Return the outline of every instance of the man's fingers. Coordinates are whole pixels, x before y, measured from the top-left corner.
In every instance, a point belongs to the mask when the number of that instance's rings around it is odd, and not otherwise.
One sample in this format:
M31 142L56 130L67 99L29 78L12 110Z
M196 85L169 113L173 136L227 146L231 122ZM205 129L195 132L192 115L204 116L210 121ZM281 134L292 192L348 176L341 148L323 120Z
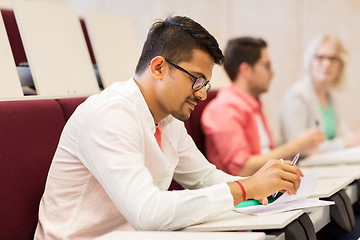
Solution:
M290 194L288 195L296 194L296 191L297 189L293 183L287 181L283 181L282 188L284 190L288 192Z
M285 164L282 167L282 169L286 171L286 172L290 172L297 175L303 177L301 176L305 176L304 175L299 167L295 165L293 166L290 164L288 164L289 162L292 163L289 161L285 161L283 162L287 164Z
M281 175L282 180L285 180L283 181L282 181L285 186L287 186L287 188L284 187L284 189L288 190L290 194L295 194L300 185L301 179L299 175L284 171Z

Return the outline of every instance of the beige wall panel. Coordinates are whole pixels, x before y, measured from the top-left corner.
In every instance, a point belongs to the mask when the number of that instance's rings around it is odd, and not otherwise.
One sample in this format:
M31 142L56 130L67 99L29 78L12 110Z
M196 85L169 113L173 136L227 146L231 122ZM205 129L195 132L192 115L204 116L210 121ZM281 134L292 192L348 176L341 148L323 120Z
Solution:
M312 38L320 33L326 32L338 34L346 48L349 54L348 64L346 68L346 84L344 88L340 93L341 114L348 123L351 130L360 130L360 111L357 105L360 101L360 83L359 79L360 49L360 43L359 39L360 35L360 1L356 0L319 0L315 1L311 0L303 0L304 6L304 12L302 17L303 21L303 39L302 46L305 47Z

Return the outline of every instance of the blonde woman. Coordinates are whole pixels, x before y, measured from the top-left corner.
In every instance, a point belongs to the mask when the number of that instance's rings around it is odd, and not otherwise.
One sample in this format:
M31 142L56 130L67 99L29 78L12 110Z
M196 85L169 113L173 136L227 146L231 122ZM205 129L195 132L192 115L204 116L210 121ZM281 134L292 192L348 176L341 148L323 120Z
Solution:
M348 137L348 131L338 112L339 108L336 101L336 94L334 90L339 90L344 83L344 69L346 65L347 55L346 51L339 39L333 35L326 35L324 34L313 40L306 50L304 58L304 78L290 87L285 96L281 108L281 129L284 142L297 138L305 129L316 128L322 129L325 132L327 140L318 147L316 151L320 152L339 149L356 146L360 144L360 134Z

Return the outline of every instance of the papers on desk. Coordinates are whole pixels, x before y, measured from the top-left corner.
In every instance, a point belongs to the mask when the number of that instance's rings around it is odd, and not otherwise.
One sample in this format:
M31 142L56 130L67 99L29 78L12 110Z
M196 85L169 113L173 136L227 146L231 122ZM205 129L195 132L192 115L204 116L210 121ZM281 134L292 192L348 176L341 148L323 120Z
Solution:
M360 147L354 147L352 148L348 148L334 151L330 151L325 153L319 154L314 155L299 161L298 165L301 166L308 166L329 165L341 164L352 163L360 163Z
M316 187L317 183L317 173L315 168L310 171L302 178L301 183L296 195L290 195L286 192L281 196L273 202L267 205L261 205L245 207L240 208L236 208L235 211L249 214L258 215L270 214L280 212L296 209L313 207L331 205L335 203L331 201L325 201L317 199L312 199L306 198L313 193Z

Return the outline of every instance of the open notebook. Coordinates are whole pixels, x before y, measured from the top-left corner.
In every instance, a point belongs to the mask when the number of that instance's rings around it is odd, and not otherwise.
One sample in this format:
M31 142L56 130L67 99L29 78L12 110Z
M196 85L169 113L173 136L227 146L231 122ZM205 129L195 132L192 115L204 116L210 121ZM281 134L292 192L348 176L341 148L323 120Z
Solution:
M235 207L235 211L250 214L257 215L270 214L296 209L306 208L313 207L331 205L335 203L331 201L325 201L314 198L306 198L309 196L315 191L317 183L317 173L315 168L310 171L302 178L301 183L296 195L290 195L286 192L274 201L269 201L268 205L257 204L252 200L243 202ZM248 206L252 203L256 204L253 206Z

